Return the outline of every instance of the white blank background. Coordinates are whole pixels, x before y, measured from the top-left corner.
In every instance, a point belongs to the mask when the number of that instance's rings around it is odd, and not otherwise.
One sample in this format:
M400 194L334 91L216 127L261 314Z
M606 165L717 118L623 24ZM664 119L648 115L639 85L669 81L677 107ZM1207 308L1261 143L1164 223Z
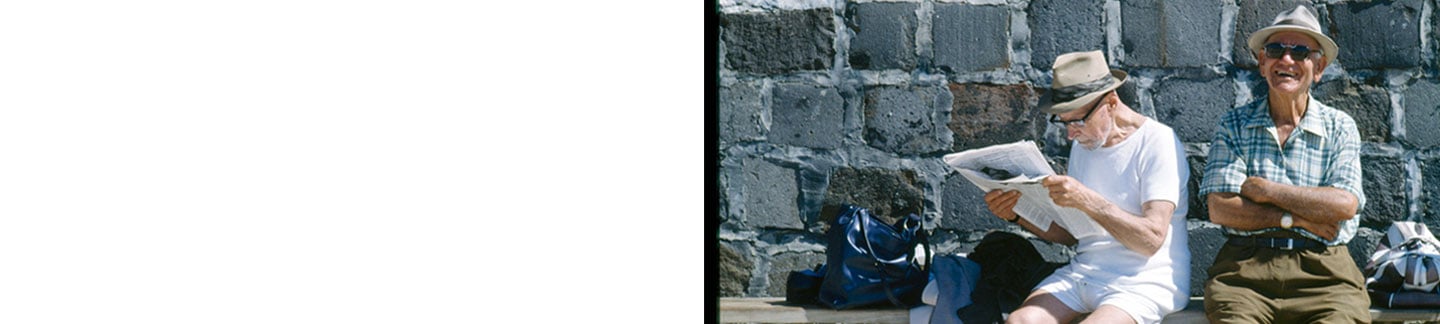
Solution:
M31 1L0 5L0 323L471 323L498 318L545 322L596 321L665 322L702 315L702 250L694 247L702 221L703 76L703 16L694 3L670 1L630 2L337 1L291 0L283 1ZM618 297L633 293L651 298L645 312L635 312Z

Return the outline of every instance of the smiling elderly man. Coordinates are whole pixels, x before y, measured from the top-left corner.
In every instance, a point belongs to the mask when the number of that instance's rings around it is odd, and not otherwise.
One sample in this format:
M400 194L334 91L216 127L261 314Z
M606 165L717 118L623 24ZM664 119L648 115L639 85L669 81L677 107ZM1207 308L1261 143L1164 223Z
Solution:
M1339 52L1335 42L1323 34L1313 13L1303 5L1278 15L1273 24L1254 33L1247 41L1259 61L1259 72L1269 87L1267 96L1227 112L1216 129L1199 193L1207 198L1210 221L1223 226L1230 237L1215 257L1205 288L1205 312L1212 323L1369 323L1369 300L1364 287L1364 278L1345 247L1358 231L1358 212L1365 204L1359 155L1361 148L1357 127L1351 116L1311 98L1311 88Z

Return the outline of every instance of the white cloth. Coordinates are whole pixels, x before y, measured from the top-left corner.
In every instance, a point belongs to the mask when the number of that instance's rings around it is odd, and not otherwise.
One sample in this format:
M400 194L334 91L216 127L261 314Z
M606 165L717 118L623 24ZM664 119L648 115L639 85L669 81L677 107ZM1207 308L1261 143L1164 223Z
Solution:
M936 305L938 299L939 289L936 280L931 278L923 290L921 298L922 302L927 305Z
M935 306L929 305L921 305L909 309L909 322L912 324L929 324Z
M1077 143L1072 144L1068 170L1070 175L1126 212L1142 216L1142 204L1147 201L1160 200L1172 202L1176 205L1163 246L1152 257L1146 257L1127 248L1107 232L1079 237L1075 255L1070 264L1057 270L1052 276L1068 276L1072 279L1112 287L1139 294L1156 301L1165 312L1183 308L1188 301L1189 292L1190 260L1186 222L1188 207L1188 183L1190 172L1183 147L1171 128L1147 117L1146 121L1132 135L1114 146L1087 150ZM1093 309L1099 305L1085 305Z

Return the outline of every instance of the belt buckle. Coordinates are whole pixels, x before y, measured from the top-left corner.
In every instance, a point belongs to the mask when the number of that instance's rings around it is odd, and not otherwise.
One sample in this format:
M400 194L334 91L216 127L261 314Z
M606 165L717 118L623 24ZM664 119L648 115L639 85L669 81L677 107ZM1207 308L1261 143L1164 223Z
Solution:
M1286 244L1282 247L1278 247L1279 249L1288 251L1294 249L1294 242L1297 240L1293 239L1280 239L1283 240Z

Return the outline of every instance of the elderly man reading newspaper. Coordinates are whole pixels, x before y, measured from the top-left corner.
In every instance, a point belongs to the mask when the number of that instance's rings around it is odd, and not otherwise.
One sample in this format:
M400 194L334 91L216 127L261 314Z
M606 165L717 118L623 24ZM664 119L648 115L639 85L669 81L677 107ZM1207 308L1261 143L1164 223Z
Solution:
M1188 171L1183 148L1171 128L1136 112L1120 100L1114 91L1126 81L1127 73L1109 68L1101 51L1061 54L1054 63L1052 88L1041 100L1041 109L1052 115L1051 121L1066 129L1072 142L1067 175L1038 176L1040 191L986 188L985 202L996 217L1016 224L1048 241L1074 246L1076 253L1070 264L1059 269L1040 283L1022 305L1007 318L1010 323L1070 323L1085 313L1085 323L1156 323L1168 314L1185 307L1189 292L1189 255L1185 223ZM1011 183L1034 181L1027 174ZM1055 208L1032 208L1054 204ZM950 162L956 170L964 169Z

